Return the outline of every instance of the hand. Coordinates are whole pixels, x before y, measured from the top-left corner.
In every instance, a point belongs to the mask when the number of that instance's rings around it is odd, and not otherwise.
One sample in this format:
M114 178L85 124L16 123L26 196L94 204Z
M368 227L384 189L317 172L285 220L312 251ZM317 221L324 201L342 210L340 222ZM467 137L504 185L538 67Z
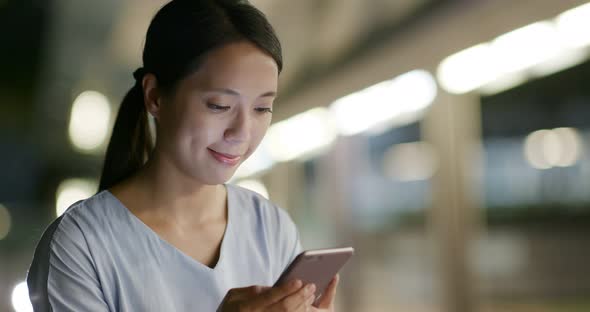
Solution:
M300 280L296 280L289 283L275 287L252 286L248 287L231 289L226 295L217 311L220 312L270 312L274 311L297 312L311 311L314 300L315 285L311 284L304 285Z
M339 275L337 274L331 281L323 295L320 298L318 304L317 302L317 307L312 306L312 310L310 311L317 312L334 312L335 310L334 305L334 301L336 293L336 289L339 282Z

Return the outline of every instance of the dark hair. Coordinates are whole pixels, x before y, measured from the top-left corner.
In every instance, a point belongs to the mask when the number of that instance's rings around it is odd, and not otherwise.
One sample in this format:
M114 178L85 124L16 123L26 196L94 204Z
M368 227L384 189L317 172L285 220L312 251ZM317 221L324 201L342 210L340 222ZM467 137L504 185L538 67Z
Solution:
M136 83L125 96L120 106L106 154L99 185L99 191L106 189L132 175L144 165L153 147L141 84L144 73L151 73L156 76L158 88L163 94L171 94L181 80L198 69L207 52L229 43L244 40L250 41L274 58L280 72L282 68L282 55L280 43L272 27L267 20L264 14L246 1L242 0L175 0L166 4L157 12L148 28L143 53L143 67L134 72Z

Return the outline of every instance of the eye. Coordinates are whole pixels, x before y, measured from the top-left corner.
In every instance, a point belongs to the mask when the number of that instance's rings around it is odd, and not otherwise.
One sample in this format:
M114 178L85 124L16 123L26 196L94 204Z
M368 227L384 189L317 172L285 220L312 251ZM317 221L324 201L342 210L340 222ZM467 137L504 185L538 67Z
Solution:
M231 107L229 106L224 106L213 103L207 103L207 107L212 110L217 111L222 111L227 110Z
M257 110L255 111L262 113L271 113L273 112L271 108L267 107L259 107L254 109Z

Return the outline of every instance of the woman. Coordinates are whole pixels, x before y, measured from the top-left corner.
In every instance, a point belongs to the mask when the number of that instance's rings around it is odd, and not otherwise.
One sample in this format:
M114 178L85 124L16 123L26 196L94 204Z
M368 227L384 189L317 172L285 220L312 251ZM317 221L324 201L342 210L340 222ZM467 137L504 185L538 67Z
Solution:
M245 1L184 0L170 2L160 9L148 28L143 55L144 66L135 72L136 83L122 102L107 151L98 193L89 199L75 203L47 229L38 245L27 279L32 303L37 311L332 311L337 279L333 280L316 309L312 305L315 286L296 281L277 287L270 287L301 249L296 227L285 212L255 193L225 183L258 146L270 124L279 73L282 67L281 49L278 39L263 14ZM149 130L147 113L154 118L157 138L153 147Z

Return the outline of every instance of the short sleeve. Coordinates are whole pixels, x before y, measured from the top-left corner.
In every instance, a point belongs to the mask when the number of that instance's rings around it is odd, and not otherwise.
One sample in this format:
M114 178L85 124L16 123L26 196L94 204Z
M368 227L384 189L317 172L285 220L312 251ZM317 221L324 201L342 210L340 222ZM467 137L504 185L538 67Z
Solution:
M35 312L46 311L109 311L103 295L90 252L82 231L71 216L62 216L53 222L46 230L37 246L33 260L27 276L30 297Z

